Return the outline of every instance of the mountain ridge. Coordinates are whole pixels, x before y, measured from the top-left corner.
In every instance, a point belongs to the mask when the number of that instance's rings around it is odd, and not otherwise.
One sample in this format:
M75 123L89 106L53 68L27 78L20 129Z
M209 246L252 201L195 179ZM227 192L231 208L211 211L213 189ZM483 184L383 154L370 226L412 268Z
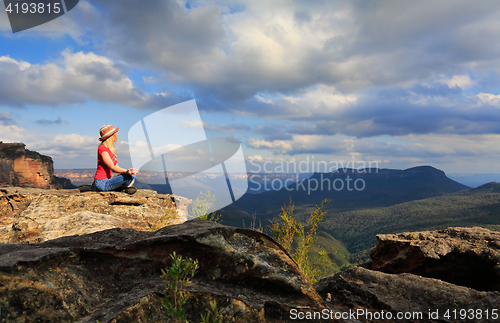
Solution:
M416 166L405 170L385 169L373 169L361 172L354 169L340 170L328 173L315 173L310 177L290 187L283 187L279 190L260 193L251 195L247 194L232 204L219 211L226 216L230 213L246 214L247 218L253 216L262 219L277 216L282 206L290 200L296 204L296 210L300 213L306 214L327 197L332 202L326 205L325 210L347 211L359 208L384 207L404 202L438 196L470 188L447 177L443 171L430 166ZM363 190L359 183L356 187L356 181L363 182ZM232 225L237 225L233 220Z

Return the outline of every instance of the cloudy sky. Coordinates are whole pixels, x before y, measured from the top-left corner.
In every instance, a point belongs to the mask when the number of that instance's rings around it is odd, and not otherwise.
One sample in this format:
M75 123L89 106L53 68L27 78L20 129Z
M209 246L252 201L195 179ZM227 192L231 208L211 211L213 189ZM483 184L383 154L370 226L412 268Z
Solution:
M30 149L52 156L57 168L95 168L99 128L107 122L119 128L119 162L124 167L130 166L127 133L134 123L159 110L195 98L208 136L229 136L240 140L246 158L255 161L299 161L314 157L314 161L377 161L380 167L401 169L421 165L431 165L450 173L500 173L500 19L500 1L320 1L259 1L178 1L172 0L138 1L80 0L79 4L64 16L37 27L13 34L2 3L0 15L0 140L6 142L22 141Z

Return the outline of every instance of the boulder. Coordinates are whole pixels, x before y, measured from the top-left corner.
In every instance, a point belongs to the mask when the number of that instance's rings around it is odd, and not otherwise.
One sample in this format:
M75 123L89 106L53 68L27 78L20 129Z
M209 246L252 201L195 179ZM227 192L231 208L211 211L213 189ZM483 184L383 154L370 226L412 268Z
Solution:
M494 232L480 227L468 228L455 227L442 230L421 232L377 235L378 244L371 250L370 256L372 260L364 266L373 270L389 273L410 273L427 277L435 278L455 284L485 291L494 290L500 291L500 232Z
M499 316L500 293L479 291L445 282L440 280L409 274L389 274L370 270L356 265L334 276L320 280L314 286L320 295L326 299L329 293L330 299L330 307L336 311L360 313L354 317L363 322L395 322L399 321L406 322L498 322L499 317L491 314L495 311ZM469 310L474 309L473 318L468 311L464 320L460 310ZM397 313L401 313L403 320L398 320ZM381 318L383 313L385 319Z
M9 187L0 188L0 243L37 243L64 236L78 234L84 234L115 227L136 229L141 231L156 229L163 226L185 222L187 217L187 208L191 200L177 196L160 194L150 190L139 190L133 195L117 192L88 192L82 193L78 190L52 190L31 188ZM164 214L169 214L168 219Z
M192 296L186 306L187 319L191 322L200 322L200 314L205 314L211 300L216 299L223 322L288 322L290 308L302 311L320 310L327 306L310 283L301 274L297 266L280 245L266 235L254 231L225 226L208 221L194 220L182 224L169 226L154 232L140 232L135 230L116 228L79 236L64 237L38 244L0 244L0 303L2 319L9 321L46 322L166 322L167 318L161 306L165 285L160 277L161 271L170 265L172 252L199 260L199 269L187 289ZM111 218L103 218L103 222L115 220Z

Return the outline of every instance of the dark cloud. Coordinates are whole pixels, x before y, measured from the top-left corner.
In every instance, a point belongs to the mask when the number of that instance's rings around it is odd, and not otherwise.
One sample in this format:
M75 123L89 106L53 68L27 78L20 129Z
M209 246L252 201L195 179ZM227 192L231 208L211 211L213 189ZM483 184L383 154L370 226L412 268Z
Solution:
M6 126L13 125L17 124L17 123L12 117L9 113L3 112L0 111L0 125Z
M300 25L303 23L307 23L311 21L312 19L311 15L308 11L304 10L299 10L294 13L294 18L296 22Z
M273 124L269 124L261 126L257 126L252 129L252 134L256 135L260 135L266 140L292 140L292 133L295 133L295 131L291 130L289 126L282 123L280 124L275 123Z
M500 5L487 1L475 2L472 7L468 1L412 2L387 1L341 2L322 1L294 2L285 7L280 3L254 1L235 4L204 2L188 9L179 1L150 1L147 5L131 0L118 2L93 1L103 8L102 17L107 22L101 30L103 49L131 64L162 71L166 80L188 87L193 90L197 98L204 99L214 96L224 101L242 102L260 92L281 93L293 93L318 84L334 85L344 91L372 86L398 86L402 83L435 78L441 75L467 71L467 62L495 62L500 51L497 17ZM228 14L237 13L237 18L228 18ZM287 20L296 24L290 27Z
M249 126L241 123L235 124L227 124L211 125L205 122L204 121L204 126L205 130L210 130L218 132L226 133L230 133L241 132L250 131L251 129Z
M477 134L500 134L500 109L487 103L481 102L477 96L470 96L458 87L450 87L439 82L431 84L418 84L409 88L402 87L375 89L368 90L358 96L355 102L337 107L330 107L321 100L308 99L293 103L277 98L273 105L254 101L248 101L244 109L252 111L257 115L267 115L273 118L279 118L283 122L277 123L272 119L269 124L253 128L253 135L259 135L267 141L280 140L289 140L294 135L335 135L339 134L361 138L385 135L394 136L402 136L414 134L458 134L462 135Z
M68 121L59 117L59 118L54 120L42 119L36 120L35 122L39 124L46 125L63 124L69 123L68 122Z
M188 79L211 63L210 58L216 56L219 48L223 45L226 34L222 21L221 10L216 6L198 6L188 9L177 1L150 1L146 4L131 0L125 0L118 3L107 1L93 1L103 8L103 18L107 19L101 33L104 49L109 53L117 55L126 61L135 65L153 68L182 79Z

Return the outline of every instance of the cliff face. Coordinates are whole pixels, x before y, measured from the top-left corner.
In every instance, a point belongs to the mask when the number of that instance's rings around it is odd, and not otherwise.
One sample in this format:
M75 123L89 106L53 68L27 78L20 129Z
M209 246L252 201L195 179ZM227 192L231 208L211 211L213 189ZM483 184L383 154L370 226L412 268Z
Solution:
M4 143L0 142L0 186L15 186L26 187L49 188L60 188L61 186L54 180L54 172L52 157L42 155L36 152L25 149L25 144L21 143Z

